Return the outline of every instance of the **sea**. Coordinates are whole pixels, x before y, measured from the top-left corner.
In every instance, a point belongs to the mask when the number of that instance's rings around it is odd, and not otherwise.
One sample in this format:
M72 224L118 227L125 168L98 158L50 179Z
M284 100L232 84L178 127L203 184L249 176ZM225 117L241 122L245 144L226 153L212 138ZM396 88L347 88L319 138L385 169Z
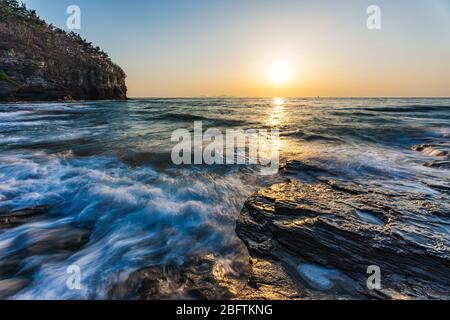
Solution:
M211 255L225 269L235 268L237 260L248 260L248 252L235 232L235 223L246 200L259 189L284 180L282 167L291 160L307 163L309 170L301 179L310 184L323 177L372 186L387 190L426 194L432 199L450 190L450 176L448 151L450 142L450 99L412 99L244 98L198 98L160 99L154 98L123 101L0 104L0 297L6 299L110 299L112 288L135 272L147 268L171 266L185 266L196 257ZM279 134L279 171L263 176L258 165L246 164L173 164L172 153L175 144L171 136L177 129L193 132L195 123L201 122L203 129L277 130ZM449 238L450 218L443 216L441 225L435 227L436 235ZM180 293L174 287L169 296L180 299ZM69 278L77 274L80 279L71 283Z

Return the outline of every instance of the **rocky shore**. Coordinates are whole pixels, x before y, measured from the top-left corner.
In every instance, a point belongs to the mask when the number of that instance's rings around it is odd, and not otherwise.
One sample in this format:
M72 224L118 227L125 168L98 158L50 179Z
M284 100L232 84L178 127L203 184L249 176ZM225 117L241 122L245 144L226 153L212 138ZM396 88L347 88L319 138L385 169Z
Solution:
M122 69L111 61L107 54L102 51L99 47L95 47L75 33L68 33L51 25L40 19L33 10L29 10L13 1L0 0L0 101L12 102L21 101L93 100L118 99L126 99L127 88L125 82L126 75Z
M432 199L424 194L387 191L382 188L361 186L355 183L324 179L311 183L302 182L294 177L295 173L306 168L300 161L289 161L284 168L285 181L260 190L247 200L236 225L236 232L247 248L248 255L237 258L231 270L224 270L213 256L196 257L194 261L186 261L186 268L172 266L149 268L137 271L110 291L111 297L123 299L138 296L143 299L172 299L174 291L179 292L179 298L202 299L246 299L250 300L281 299L448 299L450 290L450 241L448 237L449 225L444 222L450 215L450 197L446 191ZM380 270L380 288L369 288L367 284L374 266Z
M253 264L251 278L247 287L241 294L241 298L265 298L274 296L280 298L319 298L323 295L336 298L429 299L448 299L450 290L450 252L449 225L444 222L450 215L450 198L445 191L433 199L423 194L386 191L376 187L368 188L352 183L346 183L334 180L324 180L309 185L291 178L289 181L260 190L247 201L237 223L237 234L248 247ZM381 289L369 290L367 284L369 266L378 266L381 271ZM293 161L286 166L286 171L293 172L302 168L301 162Z
M445 108L428 109L416 106L417 101L407 102L416 118L419 109L427 119L410 124L410 116L403 117L409 126L397 122L400 117L382 116L372 110L349 122L355 111L346 107L299 108L296 103L286 117L292 119L299 113L316 113L310 124L295 120L292 129L302 125L308 134L287 129L302 138L289 139L286 133L283 143L299 152L281 156L282 167L278 175L255 182L256 172L245 168L237 175L234 170L224 176L222 171L164 167L160 153L147 150L158 150L174 126L173 122L160 121L179 113L181 119L198 104L204 104L204 100L181 103L156 102L162 108L131 108L129 118L149 125L139 127L134 140L129 139L129 126L119 135L117 130L97 132L99 128L118 128L123 122L123 103L92 103L88 109L64 103L47 106L27 106L26 111L4 106L3 120L6 130L0 169L4 182L1 192L0 223L0 298L18 299L43 298L76 299L450 299L450 197L449 170L442 164L449 160L449 135ZM69 264L82 266L86 291L66 290L66 270ZM257 102L249 104L248 113L237 113L236 118L246 118L253 124ZM378 268L380 286L369 287L368 282ZM319 142L316 137L338 137L342 142ZM210 102L200 109L211 119L217 118L216 113L208 114ZM142 141L155 143L139 153ZM114 157L105 157L105 148L112 148ZM356 101L355 105L369 104L373 101ZM135 106L147 106L144 102L134 102ZM155 127L163 133L154 137ZM143 128L148 128L148 135L141 135Z

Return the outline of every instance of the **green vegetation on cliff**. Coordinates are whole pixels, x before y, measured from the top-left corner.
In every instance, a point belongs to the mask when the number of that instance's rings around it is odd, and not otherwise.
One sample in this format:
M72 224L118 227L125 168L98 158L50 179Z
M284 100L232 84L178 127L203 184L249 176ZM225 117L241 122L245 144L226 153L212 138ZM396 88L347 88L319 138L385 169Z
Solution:
M75 99L126 99L125 74L121 68L112 62L106 53L74 32L67 33L63 30L48 24L40 18L34 10L30 10L15 0L0 0L0 68L7 77L14 81L1 81L0 86L0 101L33 100L61 100L69 97Z
M9 76L3 71L0 70L0 81L4 81L9 80Z
M30 10L26 8L25 4L20 4L15 0L0 0L0 18L14 18L18 20L26 21L29 23L33 23L36 25L46 26L45 21L41 20L38 16L35 10Z

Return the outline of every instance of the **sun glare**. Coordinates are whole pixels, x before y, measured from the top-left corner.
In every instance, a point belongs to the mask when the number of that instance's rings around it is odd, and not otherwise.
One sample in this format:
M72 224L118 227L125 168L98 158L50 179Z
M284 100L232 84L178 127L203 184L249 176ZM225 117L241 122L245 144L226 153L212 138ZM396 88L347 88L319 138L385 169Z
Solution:
M267 71L268 78L273 84L278 85L284 85L289 82L292 78L293 70L292 72L292 67L289 62L285 61L276 61L278 62L274 62L268 69L268 73Z
M284 103L284 98L280 97L277 97L273 99L273 102L275 106L282 106Z

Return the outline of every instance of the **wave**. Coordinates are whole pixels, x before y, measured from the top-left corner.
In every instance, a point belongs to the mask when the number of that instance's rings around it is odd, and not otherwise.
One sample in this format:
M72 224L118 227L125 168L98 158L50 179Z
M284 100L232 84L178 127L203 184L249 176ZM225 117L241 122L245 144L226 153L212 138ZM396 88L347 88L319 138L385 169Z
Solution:
M162 99L116 102L97 102L66 104L0 105L0 173L0 296L21 299L67 299L110 298L110 290L139 269L172 267L187 270L195 258L215 253L214 259L220 263L246 258L235 235L235 220L248 196L261 187L286 179L296 179L313 183L326 179L358 184L362 188L375 187L378 193L388 189L390 194L407 193L412 197L418 193L441 202L449 189L449 172L441 144L448 141L449 111L446 100L425 101L363 100L286 100L284 105L275 107L270 99L168 100ZM233 166L173 166L170 157L173 144L170 137L173 130L192 127L192 121L205 121L207 127L280 129L281 164L291 158L283 168L287 176L262 177L256 174L257 168ZM83 289L71 291L66 289L67 269L71 264L81 267ZM168 297L181 297L176 287L168 285ZM412 151L412 147L421 145L423 152ZM396 102L403 105L389 107Z
M28 111L10 111L8 112L0 112L0 121L7 121L15 119L22 116L29 115L32 113Z
M192 170L176 169L156 171L150 166L130 167L116 158L98 157L81 158L35 152L37 153L0 155L0 174L2 178L0 186L0 212L7 213L27 208L48 207L48 213L37 216L35 220L0 233L0 267L5 260L10 264L3 276L26 280L26 285L13 296L17 299L39 298L44 299L63 299L106 298L118 275L126 274L143 267L171 265L183 265L190 256L214 252L227 261L242 253L233 231L235 219L246 197L255 189L256 185L246 185L235 171L228 174L215 175L206 168L197 168L194 176ZM67 269L71 264L81 267L84 289L71 291L66 289ZM238 194L233 190L241 190Z
M292 137L299 138L305 141L312 142L319 141L334 142L341 143L345 143L345 141L344 140L337 137L329 136L330 135L315 134L307 133L298 130L294 131L282 132L281 135L282 136Z
M403 106L381 107L358 108L354 109L356 110L362 110L374 112L393 113L415 113L420 112L418 113L433 111L448 111L450 110L450 106L446 106L442 105L443 106L427 105L412 105L410 106Z
M214 118L197 115L192 114L180 113L167 113L162 115L156 116L153 115L148 118L152 120L161 120L171 122L187 122L202 121L209 122L214 125L219 126L232 126L245 125L249 123L244 120Z

